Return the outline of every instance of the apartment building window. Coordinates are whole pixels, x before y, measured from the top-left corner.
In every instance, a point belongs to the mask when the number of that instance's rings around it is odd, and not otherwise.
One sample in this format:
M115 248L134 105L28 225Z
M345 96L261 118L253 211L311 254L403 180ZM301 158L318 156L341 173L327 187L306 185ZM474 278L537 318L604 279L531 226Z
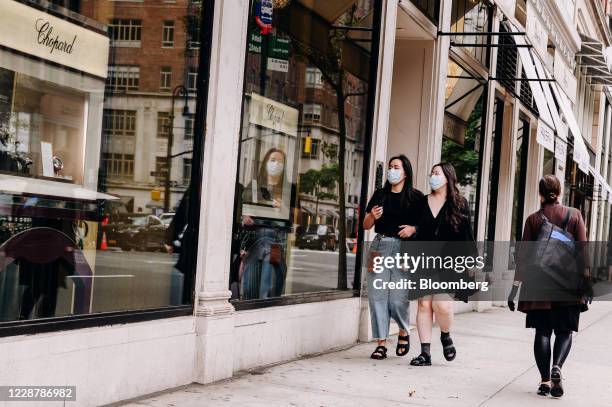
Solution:
M173 47L174 43L174 39L175 23L174 21L164 21L163 23L162 40L162 47Z
M155 183L158 185L165 183L168 169L167 162L167 157L155 157Z
M167 138L169 134L171 124L170 113L168 112L157 112L157 138Z
M189 68L189 70L187 76L187 89L191 91L195 91L197 88L197 78L198 76L197 69L193 68Z
M314 88L322 88L323 84L322 73L318 68L314 67L306 67L306 75L305 79L307 87Z
M103 126L103 131L108 137L127 136L133 137L136 133L136 111L132 110L104 109Z
M160 73L160 90L168 90L171 88L172 76L172 68L170 67L162 67Z
M309 122L321 122L322 106L319 104L304 104L303 109L303 120Z
M184 139L188 140L193 139L194 127L194 119L190 117L189 118L185 118L184 125Z
M142 21L138 19L113 19L109 21L108 31L112 46L120 47L123 46L127 47L134 46L140 46L142 26Z
M189 184L191 180L192 160L193 159L184 158L183 161L183 184L187 185L188 184Z
M138 90L140 79L140 67L136 66L128 66L116 65L114 66L109 66L108 75L106 86L108 91L121 91Z
M317 159L319 158L320 146L320 140L316 139L311 139L310 142L310 150L309 152L307 146L307 142L304 138L302 141L302 158L309 159Z
M103 153L103 164L109 178L129 179L133 177L134 173L134 154L112 153Z
M136 127L136 111L132 110L105 109L103 116L103 133L105 136L102 157L103 165L109 178L131 178L134 174L134 158Z

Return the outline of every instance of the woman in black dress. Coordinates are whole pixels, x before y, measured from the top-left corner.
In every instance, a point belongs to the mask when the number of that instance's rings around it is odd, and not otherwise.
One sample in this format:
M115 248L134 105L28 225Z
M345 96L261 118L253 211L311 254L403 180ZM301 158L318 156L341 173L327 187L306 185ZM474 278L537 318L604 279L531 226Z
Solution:
M417 226L416 239L423 242L450 242L465 241L470 242L470 249L475 249L474 238L471 223L468 202L459 192L457 185L457 177L454 167L449 163L440 163L433 166L430 176L430 185L432 192L415 204L414 211L419 214L420 221ZM412 366L431 366L431 355L430 350L432 331L433 318L434 312L441 331L441 340L444 356L447 361L453 361L456 356L456 350L450 335L450 331L453 321L453 303L448 290L437 290L425 291L419 290L419 294L427 293L418 300L417 327L421 344L421 354L411 361ZM439 247L446 256L450 250L456 250L457 246L452 244L445 247L445 243L435 243L435 249ZM447 281L448 277L442 277L443 270L437 274L441 281ZM432 280L436 278L436 272L430 274L428 269L428 274Z
M544 300L544 297L551 297L550 292L546 295L539 294L535 297L529 294L529 286L533 287L535 280L540 289L548 287L548 283L538 277L539 272L537 267L530 267L530 249L520 248L513 286L508 299L508 306L512 312L515 308L514 300L522 281L524 286L519 297L518 310L526 314L526 328L535 328L534 354L541 377L541 381L537 393L544 396L549 394L555 397L561 397L564 393L562 385L561 368L570 351L572 340L572 332L578 331L580 313L588 309L586 302L579 294L579 289L574 301L567 298L555 301ZM559 180L553 175L545 175L539 182L541 209L529 216L525 222L522 241L537 241L541 229L545 219L573 236L577 253L582 263L587 264L582 252L586 241L586 228L580 211L560 204L558 200L561 188ZM554 331L555 339L552 354L552 370L551 366L551 336Z

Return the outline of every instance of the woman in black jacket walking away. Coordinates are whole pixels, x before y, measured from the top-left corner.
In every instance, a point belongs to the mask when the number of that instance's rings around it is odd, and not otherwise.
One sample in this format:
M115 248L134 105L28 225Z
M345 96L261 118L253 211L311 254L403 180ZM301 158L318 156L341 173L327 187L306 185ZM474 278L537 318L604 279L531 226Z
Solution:
M529 291L537 290L535 296L523 293L527 287L522 287L517 310L526 313L526 328L535 328L534 355L541 377L538 394L544 396L549 394L555 397L561 397L564 392L562 385L561 368L569 353L572 342L572 332L578 331L580 313L588 309L584 300L578 293L573 301L569 300L555 301L554 297L547 301L540 292L550 287L542 287L542 279L538 279L538 284ZM578 210L560 204L558 200L560 193L560 181L553 175L545 175L539 182L541 209L526 218L522 241L536 241L545 222L551 223L562 229L573 237L580 263L585 264L581 249L587 239L585 224L581 214ZM522 281L536 281L534 274L539 273L538 269L527 265L534 257L527 255L530 251L523 247L520 251L513 286L508 299L508 306L512 312L515 308L514 300ZM552 369L551 365L551 338L554 331L555 339L552 351Z

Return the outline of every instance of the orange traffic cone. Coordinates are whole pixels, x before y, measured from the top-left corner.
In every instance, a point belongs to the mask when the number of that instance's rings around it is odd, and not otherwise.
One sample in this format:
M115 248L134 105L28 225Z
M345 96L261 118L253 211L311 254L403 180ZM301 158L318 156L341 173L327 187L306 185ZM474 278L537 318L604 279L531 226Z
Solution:
M108 248L107 243L106 234L107 233L103 232L101 244L100 249L103 250L107 250Z

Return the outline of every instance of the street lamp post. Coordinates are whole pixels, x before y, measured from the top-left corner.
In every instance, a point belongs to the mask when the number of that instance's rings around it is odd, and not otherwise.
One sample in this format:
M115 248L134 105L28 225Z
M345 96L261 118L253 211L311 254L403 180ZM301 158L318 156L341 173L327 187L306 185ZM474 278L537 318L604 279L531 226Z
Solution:
M169 118L169 125L166 160L166 168L167 168L165 180L164 197L164 211L169 213L170 207L170 199L171 191L170 193L171 173L172 150L174 135L173 137L174 120L175 116L174 111L175 102L176 98L182 95L184 98L183 116L189 116L188 97L188 90L182 85L178 85L172 90L171 107Z

